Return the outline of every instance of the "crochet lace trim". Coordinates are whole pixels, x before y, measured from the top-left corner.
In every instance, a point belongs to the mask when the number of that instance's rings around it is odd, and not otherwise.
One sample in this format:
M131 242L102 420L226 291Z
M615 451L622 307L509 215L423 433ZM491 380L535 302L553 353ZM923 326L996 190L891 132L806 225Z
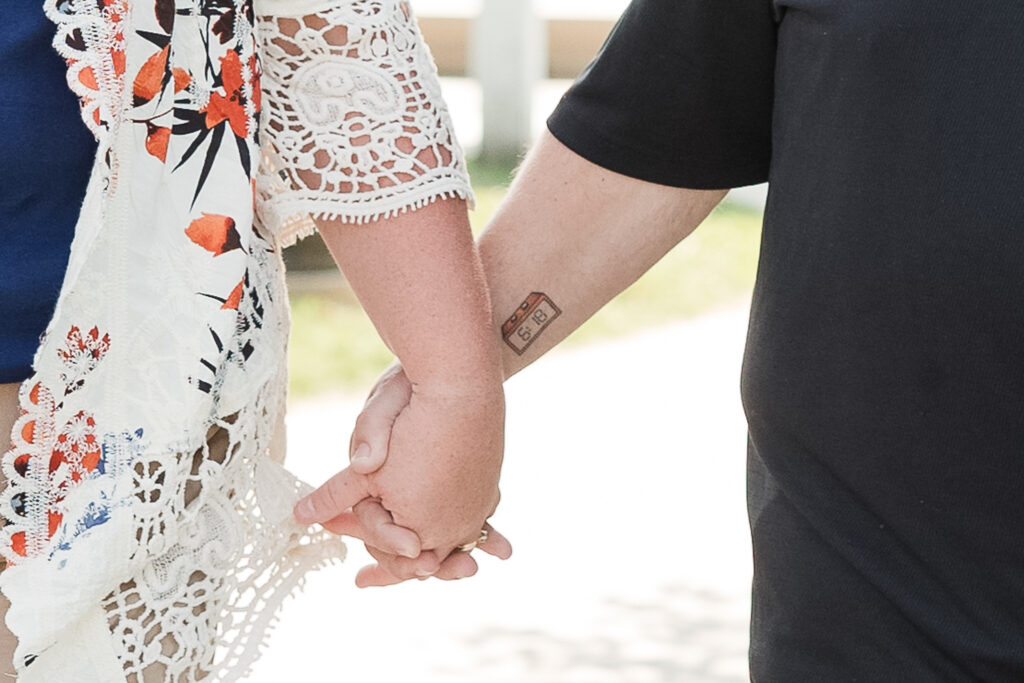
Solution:
M306 16L264 17L259 22L261 50L264 56L262 140L263 164L257 183L259 217L277 236L279 245L287 246L315 229L313 218L363 223L424 206L440 198L457 197L473 201L464 159L441 94L434 64L407 3L394 0L367 0L340 4Z

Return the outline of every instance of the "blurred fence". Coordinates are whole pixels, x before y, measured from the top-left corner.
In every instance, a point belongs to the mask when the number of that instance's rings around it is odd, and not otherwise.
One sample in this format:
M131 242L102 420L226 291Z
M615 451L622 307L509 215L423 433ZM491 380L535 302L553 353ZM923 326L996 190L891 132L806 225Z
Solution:
M433 52L441 75L466 76L477 79L481 94L482 136L480 157L498 160L514 158L530 142L534 88L541 79L574 77L595 55L613 24L608 17L550 17L539 11L539 4L523 0L484 0L470 14L421 16L420 26Z
M587 65L597 52L614 24L611 19L542 19L542 29L545 34L544 41L548 58L544 75L550 78L573 78ZM470 49L475 20L467 17L448 17L428 16L419 18L420 27L432 51L442 76L466 77L470 75Z
M589 14L579 9L562 9L554 16L525 0L486 0L477 3L436 1L426 4L427 11L419 13L418 22L443 77L472 78L479 83L480 99L469 106L480 107L474 125L480 125L479 155L495 163L497 167L513 167L516 157L532 139L534 86L541 80L571 78L578 74L597 53L614 24L613 13L624 0L593 0L610 6L595 14L595 6L589 7ZM332 260L319 239L308 239L288 250L286 256L293 288L318 291L336 289L340 280ZM448 102L464 111L468 102ZM583 16L565 16L566 12Z

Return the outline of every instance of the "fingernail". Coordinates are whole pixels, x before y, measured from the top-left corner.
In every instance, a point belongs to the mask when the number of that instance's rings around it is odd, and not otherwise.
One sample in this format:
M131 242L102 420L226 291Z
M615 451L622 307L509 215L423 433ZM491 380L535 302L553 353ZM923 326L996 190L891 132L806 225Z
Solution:
M361 443L354 452L351 459L353 462L367 460L370 458L371 453L369 445L365 443Z
M406 546L398 549L398 551L401 556L411 559L414 559L419 556L419 552L417 548L413 548L412 546Z
M434 572L429 571L425 570L417 570L415 573L418 578L424 579L433 576Z
M314 505L309 497L300 500L296 505L294 509L294 516L300 521L312 521L315 517Z

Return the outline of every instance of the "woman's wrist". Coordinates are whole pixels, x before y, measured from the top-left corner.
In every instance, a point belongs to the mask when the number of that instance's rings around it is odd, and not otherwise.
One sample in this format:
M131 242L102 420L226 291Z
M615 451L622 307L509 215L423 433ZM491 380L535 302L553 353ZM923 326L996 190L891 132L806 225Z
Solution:
M478 343L464 346L445 356L437 355L417 358L414 362L403 362L404 371L412 385L415 394L436 396L467 397L491 395L502 392L504 377L501 354L495 339L489 338Z
M486 400L504 396L501 371L498 366L477 372L448 374L444 373L409 379L413 395L426 398Z

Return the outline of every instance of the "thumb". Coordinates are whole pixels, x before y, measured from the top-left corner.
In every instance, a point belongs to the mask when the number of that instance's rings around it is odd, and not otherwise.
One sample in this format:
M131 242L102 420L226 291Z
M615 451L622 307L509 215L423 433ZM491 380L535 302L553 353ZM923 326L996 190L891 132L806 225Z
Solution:
M350 442L350 458L352 470L360 474L370 474L382 467L387 457L388 447L392 428L397 418L409 403L412 395L412 386L400 365L395 365L382 376L374 388L356 421Z

